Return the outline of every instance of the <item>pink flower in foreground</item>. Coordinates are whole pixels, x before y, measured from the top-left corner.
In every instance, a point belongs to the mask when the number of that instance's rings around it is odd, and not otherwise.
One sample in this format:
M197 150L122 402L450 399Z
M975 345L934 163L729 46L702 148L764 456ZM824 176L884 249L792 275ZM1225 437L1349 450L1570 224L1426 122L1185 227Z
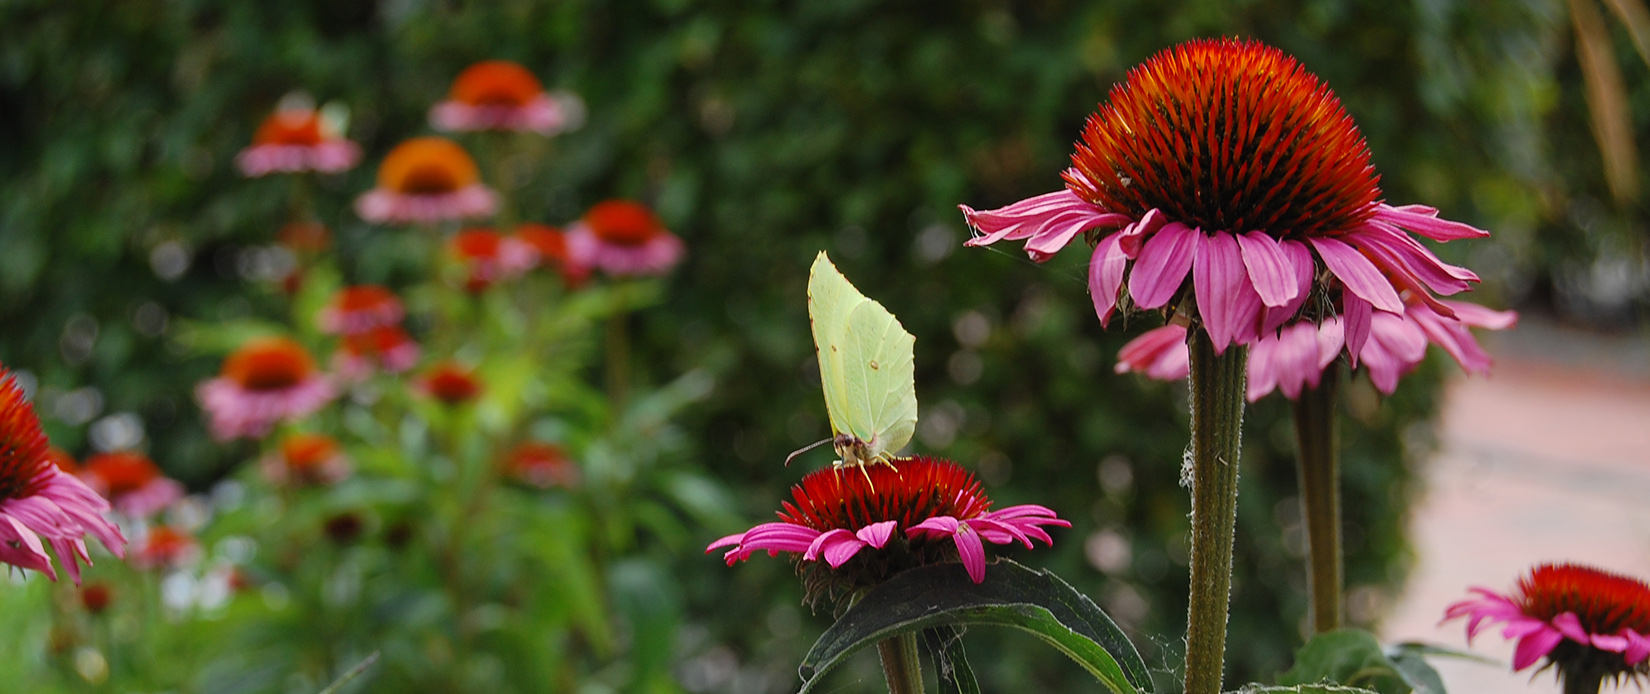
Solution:
M92 563L83 538L90 533L118 557L123 557L126 541L117 527L103 515L110 509L108 502L75 477L63 471L48 458L48 443L35 413L8 370L0 366L0 562L42 573L56 581L57 574L46 548L47 543L77 585L80 581L80 562Z
M479 170L470 155L456 143L440 137L419 137L402 142L387 155L379 168L376 187L357 199L355 205L357 213L365 220L376 223L409 223L430 224L446 221L489 217L497 210L498 197L494 191L481 184Z
M209 416L212 434L221 441L239 437L262 438L278 421L299 419L318 410L333 399L336 393L330 381L318 371L313 359L301 345L289 338L273 337L252 340L225 359L220 377L201 383L196 390L196 395Z
M733 547L723 555L730 566L758 551L793 553L810 567L804 580L812 602L828 588L832 595L876 585L902 570L928 564L960 560L975 583L983 581L987 566L984 543L1006 544L1018 541L1030 549L1033 538L1051 544L1051 538L1041 526L1070 527L1070 522L1057 518L1052 510L1038 505L1018 505L994 511L974 475L952 462L923 456L894 461L892 466L869 466L862 470L827 468L808 473L792 490L793 502L783 502L778 522L762 524L711 543L706 552L722 547Z
M582 101L570 94L548 94L534 75L521 65L510 61L492 60L472 64L455 79L447 100L436 104L431 110L429 119L432 126L441 131L470 131L493 130L528 132L550 135L575 129L582 124L584 109Z
M361 157L360 147L329 128L318 112L306 105L301 107L281 107L264 121L254 135L252 144L237 155L236 163L245 177L258 177L273 173L298 173L312 171L326 173L337 173L350 169L358 163Z
M625 200L608 200L593 206L583 217L568 228L566 234L567 255L571 264L581 267L599 269L608 274L618 276L639 276L662 275L680 262L686 248L681 239L669 232L653 212L641 204Z
M1031 258L1042 262L1083 234L1095 245L1089 269L1089 289L1103 325L1119 310L1148 309L1182 314L1208 334L1217 353L1233 344L1248 345L1294 321L1343 318L1348 353L1356 365L1377 313L1403 315L1406 289L1448 319L1454 313L1431 294L1456 294L1478 280L1473 272L1444 263L1407 232L1440 241L1487 236L1487 231L1439 218L1434 208L1383 204L1366 143L1330 89L1292 58L1255 40L1195 40L1163 51L1130 72L1089 119L1065 177L1067 188L987 212L961 207L969 223L981 233L968 246L1022 239Z
M1402 316L1378 312L1372 318L1370 334L1358 356L1379 391L1391 395L1400 379L1423 361L1428 342L1442 347L1469 373L1487 373L1492 361L1467 329L1473 327L1500 330L1514 326L1518 315L1511 311L1495 311L1472 304L1445 300L1440 302L1455 312L1455 318L1445 318L1423 303L1408 303ZM1287 325L1251 344L1247 370L1247 399L1253 403L1276 389L1296 400L1305 387L1318 387L1324 370L1342 353L1345 332L1340 317L1331 317L1320 323L1300 322ZM1189 372L1185 327L1172 324L1146 332L1120 349L1116 372L1136 371L1156 380L1180 380Z
M1492 624L1503 623L1502 637L1519 639L1512 664L1515 671L1526 669L1546 657L1546 667L1557 667L1560 676L1572 684L1650 675L1650 586L1639 580L1576 564L1541 564L1519 581L1515 593L1509 596L1480 586L1469 589L1478 596L1448 606L1445 621L1466 617L1468 640Z
M164 510L185 495L185 489L181 483L165 476L158 466L147 456L135 451L112 451L91 456L86 460L79 476L87 485L107 499L116 511L130 518L142 519Z

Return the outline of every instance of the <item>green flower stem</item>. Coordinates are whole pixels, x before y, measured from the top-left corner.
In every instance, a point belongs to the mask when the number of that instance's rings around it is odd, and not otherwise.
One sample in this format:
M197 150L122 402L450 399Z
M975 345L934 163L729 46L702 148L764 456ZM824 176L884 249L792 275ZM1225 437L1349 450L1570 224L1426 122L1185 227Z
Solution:
M1324 373L1319 387L1305 389L1292 405L1297 441L1297 467L1304 520L1309 547L1308 568L1313 628L1316 633L1328 632L1342 627L1343 583L1343 563L1340 485L1339 436L1336 412L1339 375L1339 366L1332 365Z
M917 647L917 632L907 632L878 642L877 647L889 689L889 694L922 694L924 689Z
M1604 679L1604 671L1595 669L1591 669L1583 671L1566 671L1562 672L1563 690L1564 694L1599 694L1602 690Z
M622 416L628 394L630 375L630 343L627 326L630 311L626 310L608 317L606 326L605 345L607 365L607 382L609 395L615 417Z
M1241 428L1245 402L1247 352L1245 347L1233 345L1217 356L1208 335L1201 328L1190 332L1190 372L1192 483L1191 579L1188 616L1185 694L1217 694L1221 688L1229 603L1238 483Z

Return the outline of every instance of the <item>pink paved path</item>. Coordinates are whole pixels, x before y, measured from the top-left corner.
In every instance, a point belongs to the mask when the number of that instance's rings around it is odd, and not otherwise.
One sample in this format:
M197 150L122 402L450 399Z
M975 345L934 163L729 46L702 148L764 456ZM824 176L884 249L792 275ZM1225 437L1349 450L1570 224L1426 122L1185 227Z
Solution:
M1639 351L1640 341L1627 340L1628 349L1592 356L1600 340L1567 335L1551 327L1537 327L1534 340L1509 339L1493 348L1500 360L1492 377L1458 378L1448 388L1439 439L1441 450L1424 471L1427 489L1411 520L1417 563L1405 591L1383 625L1382 641L1418 640L1456 648L1466 647L1462 623L1437 624L1446 605L1465 596L1470 584L1506 591L1531 564L1548 560L1574 560L1650 579L1650 379L1643 375L1650 351ZM1452 694L1560 691L1551 675L1510 674L1511 644L1493 632L1479 635L1471 650L1501 660L1499 667L1467 661L1435 660Z

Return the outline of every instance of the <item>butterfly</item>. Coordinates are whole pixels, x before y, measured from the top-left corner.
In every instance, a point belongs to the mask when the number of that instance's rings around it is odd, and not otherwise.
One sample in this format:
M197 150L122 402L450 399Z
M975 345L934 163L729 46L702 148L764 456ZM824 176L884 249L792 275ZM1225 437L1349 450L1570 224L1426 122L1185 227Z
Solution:
M918 409L914 383L914 338L885 307L861 294L837 269L822 250L811 267L808 288L808 305L825 400L833 435L829 440L839 457L835 467L863 467L878 463L892 465L893 454L910 442L916 426ZM792 454L792 458L813 446Z

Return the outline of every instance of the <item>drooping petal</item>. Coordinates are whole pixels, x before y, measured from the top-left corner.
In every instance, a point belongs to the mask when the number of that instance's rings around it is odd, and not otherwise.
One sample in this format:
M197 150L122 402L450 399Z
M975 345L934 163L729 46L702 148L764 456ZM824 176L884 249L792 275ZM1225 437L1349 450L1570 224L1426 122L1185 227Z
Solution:
M1028 239L1027 252L1037 261L1045 260L1078 234L1090 228L1115 227L1132 221L1130 217L1102 209L1077 196L1068 189L1061 190L1029 198L995 210L977 211L966 206L959 206L968 223L984 234L965 241L966 246L984 246L1003 240Z
M1623 630L1623 634L1629 642L1624 654L1628 666L1634 666L1650 658L1650 635L1639 634L1636 630L1629 628Z
M1583 627L1578 616L1573 612L1567 612L1556 615L1551 622L1552 626L1566 637L1578 643L1585 645L1590 644L1591 636Z
M1449 295L1470 289L1470 282L1479 281L1477 275L1469 270L1445 263L1430 251L1403 232L1375 223L1365 225L1343 237L1348 243L1373 257L1377 264L1390 273L1402 272L1411 275L1437 293Z
M1248 271L1254 289L1266 307L1282 307L1298 296L1300 288L1296 280L1296 274L1292 259L1283 251L1278 241L1268 234L1258 231L1234 236L1240 248L1243 262Z
M897 521L889 520L868 525L856 532L856 536L871 547L882 548L892 536L898 525Z
M1145 242L1129 276L1128 284L1131 297L1137 306L1147 309L1162 307L1171 299L1182 284L1192 267L1202 233L1178 222L1172 222L1165 225Z
M1383 203L1377 205L1376 219L1387 222L1422 235L1437 241L1446 241L1470 238L1480 238L1489 236L1489 232L1476 228L1464 223L1436 218L1439 211L1430 207L1419 205L1410 205L1395 207Z
M1186 345L1186 327L1174 324L1170 324L1147 332L1128 343L1118 352L1118 361L1114 368L1118 374L1130 371L1140 372L1155 380L1177 380L1185 377L1189 372L1189 351Z
M815 539L803 556L806 561L822 557L833 568L841 566L867 544L847 530L838 528L827 531Z
M18 520L0 511L0 562L14 565L26 569L32 569L45 574L52 580L56 580L56 572L42 542L35 532Z
M1301 322L1284 328L1277 340L1278 346L1275 356L1278 385L1289 399L1298 399L1305 386L1316 387L1320 381L1322 372L1325 367L1321 365L1320 352L1319 327L1307 322Z
M1201 319L1217 354L1222 353L1235 341L1241 343L1251 342L1258 331L1258 319L1262 304L1249 279L1238 243L1231 234L1219 233L1203 238L1197 253L1193 269L1194 290Z
M1091 257L1088 279L1092 302L1103 327L1107 326L1116 306L1128 260L1119 246L1122 231L1105 237L1097 246Z
M1514 671L1520 671L1534 664L1553 650L1564 638L1558 630L1548 627L1523 636L1518 642L1513 661Z
M1294 240L1285 240L1279 243L1280 250L1286 257L1296 285L1296 295L1284 305L1280 307L1266 309L1261 332L1273 332L1294 318L1310 296L1317 269L1312 253L1305 244Z
M1484 328L1492 330L1504 330L1515 326L1518 318L1517 311L1499 311L1491 309L1472 303L1456 301L1442 301L1454 311L1458 320L1470 326Z
M1601 650L1617 653L1624 653L1627 649L1629 644L1629 640L1624 634L1620 635L1615 635L1593 634L1590 639L1591 645Z
M1368 337L1373 312L1370 304L1358 297L1348 293L1343 296L1342 324L1344 329L1345 341L1351 365L1355 367L1359 364L1359 356Z
M1403 309L1403 304L1392 284L1387 280L1370 260L1357 250L1344 242L1332 238L1318 237L1310 239L1312 244L1329 269L1352 293L1372 304L1374 308L1399 314Z
M973 582L979 583L983 581L985 570L985 556L982 542L975 530L966 524L959 524L953 538L959 553L960 558Z

